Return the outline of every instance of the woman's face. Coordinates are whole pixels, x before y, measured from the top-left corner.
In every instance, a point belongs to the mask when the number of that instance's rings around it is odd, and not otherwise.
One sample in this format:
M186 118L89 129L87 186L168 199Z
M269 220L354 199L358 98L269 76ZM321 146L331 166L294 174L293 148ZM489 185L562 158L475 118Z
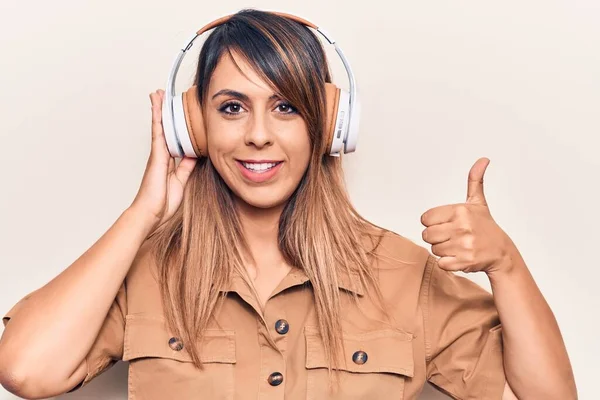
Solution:
M268 208L278 206L286 202L297 187L308 165L311 152L309 137L305 121L287 101L276 96L273 91L240 56L233 55L239 68L234 63L228 53L224 53L211 78L205 108L208 153L213 165L229 187L237 197L252 206L262 208Z

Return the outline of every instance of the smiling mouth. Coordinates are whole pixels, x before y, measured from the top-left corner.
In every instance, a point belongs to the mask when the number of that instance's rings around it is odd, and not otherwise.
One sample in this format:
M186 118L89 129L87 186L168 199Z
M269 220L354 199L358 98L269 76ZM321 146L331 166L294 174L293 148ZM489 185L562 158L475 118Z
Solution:
M274 179L282 168L283 161L267 160L236 160L235 161L244 179L255 184L266 184Z
M241 165L248 170L255 173L263 173L267 172L271 170L283 161L262 161L258 162L254 161L247 161L237 160Z

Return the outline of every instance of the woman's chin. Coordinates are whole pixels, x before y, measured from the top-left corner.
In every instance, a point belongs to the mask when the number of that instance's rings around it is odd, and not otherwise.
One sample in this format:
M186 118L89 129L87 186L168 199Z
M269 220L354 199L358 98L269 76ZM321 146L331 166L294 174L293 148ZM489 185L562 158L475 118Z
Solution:
M239 194L238 199L244 203L252 207L262 209L269 209L282 206L289 198L289 195L285 195L273 189L263 188L266 190L250 190L251 193L245 192Z

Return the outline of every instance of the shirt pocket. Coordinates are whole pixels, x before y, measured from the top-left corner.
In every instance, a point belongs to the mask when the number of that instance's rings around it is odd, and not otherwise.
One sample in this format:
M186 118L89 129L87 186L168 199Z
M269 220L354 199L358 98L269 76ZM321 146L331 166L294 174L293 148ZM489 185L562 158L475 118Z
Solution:
M306 342L307 396L307 400L328 399L332 400L371 399L388 398L403 399L404 393L405 379L414 377L414 369L412 333L390 329L375 330L362 333L350 333L344 332L342 336L344 347L343 359L338 369L333 372L339 376L340 385L336 392L328 392L328 372L323 343L317 327L306 326L304 330Z
M235 331L231 330L215 329L207 329L201 345L200 356L204 368L201 370L195 367L184 343L168 330L163 319L159 316L140 314L131 314L126 316L124 343L124 361L129 361L128 391L130 400L135 399L195 398L201 395L212 399L229 400L234 398L234 366L236 362Z

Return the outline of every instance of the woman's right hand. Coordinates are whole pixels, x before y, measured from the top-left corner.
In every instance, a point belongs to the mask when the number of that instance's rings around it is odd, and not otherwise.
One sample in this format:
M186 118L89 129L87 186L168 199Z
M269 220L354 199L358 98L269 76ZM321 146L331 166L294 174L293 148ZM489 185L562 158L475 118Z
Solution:
M150 94L152 114L152 141L150 154L139 190L130 207L147 215L155 220L153 230L164 223L175 213L183 198L183 191L191 172L196 164L197 158L183 157L176 169L175 160L170 154L167 147L162 122L162 103L164 99L164 90L158 90Z

